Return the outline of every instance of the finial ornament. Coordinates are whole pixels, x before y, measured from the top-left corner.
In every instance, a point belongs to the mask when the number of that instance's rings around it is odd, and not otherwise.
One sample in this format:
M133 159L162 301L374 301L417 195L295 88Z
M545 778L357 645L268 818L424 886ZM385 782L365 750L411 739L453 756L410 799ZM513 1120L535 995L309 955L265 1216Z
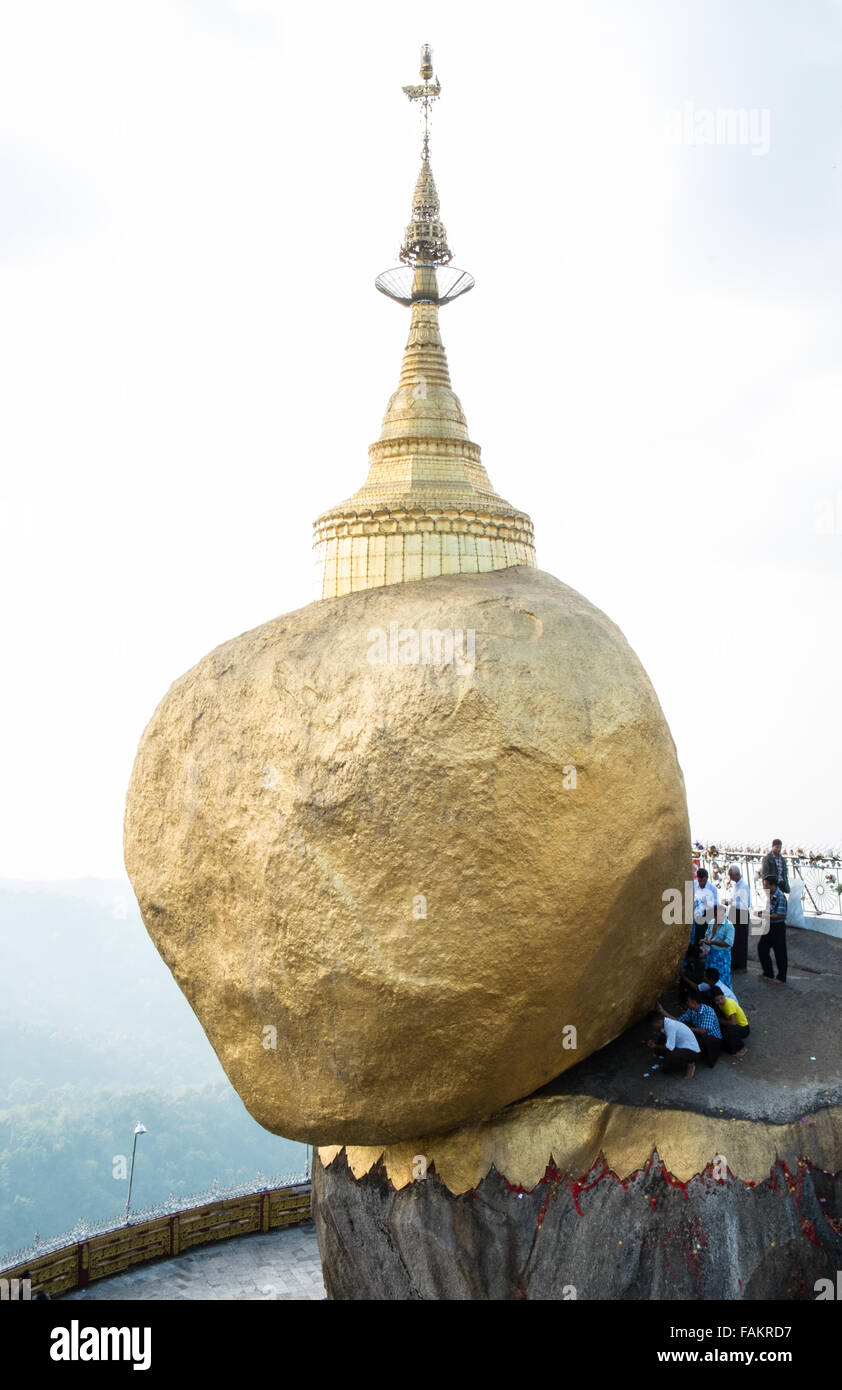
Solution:
M410 101L422 103L424 130L421 167L413 196L411 221L406 227L399 255L402 265L383 272L375 281L376 287L387 296L406 306L422 302L445 305L474 286L471 274L451 266L452 254L447 242L446 230L441 220L439 198L429 158L429 121L431 104L440 96L441 86L433 71L431 46L423 45L421 52L421 76L424 84L402 87Z
M430 106L440 95L441 87L438 79L433 80L432 50L429 44L424 44L421 50L421 60L420 75L423 80L423 85L409 85L402 88L411 101L419 101L423 104L424 132L422 151L422 158L426 161L429 155L429 126Z
M434 78L430 46L423 46L420 85L403 88L410 100L422 102L424 113L422 160L413 198L411 219L399 254L402 264L382 273L374 282L379 291L411 310L411 322L397 389L390 398L379 439L369 449L369 473L361 489L316 519L314 540L320 596L329 599L358 590L447 574L476 573L516 566L535 567L533 529L530 519L495 492L482 463L480 447L470 440L461 403L453 390L438 321L438 309L473 287L473 277L451 265L452 255L440 216L439 199L429 160L429 106L440 94L440 83Z

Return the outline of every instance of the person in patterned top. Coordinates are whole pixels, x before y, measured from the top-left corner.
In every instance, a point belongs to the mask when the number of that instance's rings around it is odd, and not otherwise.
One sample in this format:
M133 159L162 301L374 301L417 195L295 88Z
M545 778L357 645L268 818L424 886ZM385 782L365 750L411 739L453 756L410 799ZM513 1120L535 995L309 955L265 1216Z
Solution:
M782 843L780 839L774 839L772 843L771 849L763 858L761 866L761 876L765 882L767 877L776 876L780 889L785 893L789 893L790 889L787 866L782 854Z
M758 955L762 968L761 979L773 980L782 984L786 982L788 959L786 941L786 923L787 899L779 887L777 877L767 876L762 880L767 894L768 902L763 914L764 918L768 915L769 925L768 929L758 941ZM777 976L773 974L770 956L774 951Z
M731 985L731 953L735 938L735 927L727 918L724 906L715 908L715 921L707 930L702 948L706 965L718 970L720 980L727 985Z
M718 1058L722 1045L722 1035L719 1020L714 1009L710 1005L703 1002L697 989L688 992L687 1009L677 1020L691 1028L698 1040L708 1066L713 1068Z

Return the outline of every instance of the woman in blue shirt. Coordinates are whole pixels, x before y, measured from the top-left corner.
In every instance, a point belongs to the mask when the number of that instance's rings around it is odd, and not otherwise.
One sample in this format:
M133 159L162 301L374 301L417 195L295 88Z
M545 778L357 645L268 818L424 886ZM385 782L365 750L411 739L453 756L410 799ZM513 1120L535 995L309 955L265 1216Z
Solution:
M734 942L735 933L733 924L727 920L724 907L717 907L716 912L716 922L711 924L705 936L703 946L707 947L705 962L707 968L718 969L721 982L730 987L731 983L731 952Z

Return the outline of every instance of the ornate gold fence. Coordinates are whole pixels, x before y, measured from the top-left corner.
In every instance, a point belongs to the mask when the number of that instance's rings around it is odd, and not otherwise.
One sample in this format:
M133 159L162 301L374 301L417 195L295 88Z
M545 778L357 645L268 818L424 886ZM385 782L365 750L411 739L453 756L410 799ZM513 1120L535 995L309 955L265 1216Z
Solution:
M263 1232L300 1223L310 1218L311 1184L306 1182L217 1201L98 1234L4 1270L3 1275L7 1280L21 1279L26 1270L30 1275L32 1296L42 1290L52 1297L148 1262L176 1255L195 1247L245 1234Z

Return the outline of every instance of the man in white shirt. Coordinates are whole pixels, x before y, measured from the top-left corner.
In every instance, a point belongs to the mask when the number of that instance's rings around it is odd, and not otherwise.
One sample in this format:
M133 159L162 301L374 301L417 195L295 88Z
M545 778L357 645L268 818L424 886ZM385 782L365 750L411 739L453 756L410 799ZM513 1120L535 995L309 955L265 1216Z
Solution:
M680 999L683 1004L688 992L692 990L697 990L705 1002L710 1002L711 992L715 987L719 988L725 996L739 1004L739 1000L731 987L722 983L719 970L714 967L705 967L703 979L697 983L691 976L684 971L680 971L680 978L683 988L680 992Z
M730 892L728 916L734 926L735 938L732 950L731 971L747 971L747 959L751 894L749 884L742 876L740 865L735 864L729 867Z
M694 923L695 927L694 940L694 945L700 945L703 940L709 925L714 922L717 899L716 895L708 880L708 875L705 869L699 868L694 889Z
M709 1002L711 994L717 989L739 1006L739 1000L731 987L722 983L717 968L709 967L704 970L704 978L697 986L698 991L703 997L705 1002Z
M700 1052L699 1042L690 1028L679 1020L665 1016L660 1009L655 1009L649 1015L647 1021L653 1030L659 1037L648 1041L647 1046L652 1049L661 1060L665 1071L676 1071L684 1069L685 1079L692 1079L695 1075L695 1064Z

